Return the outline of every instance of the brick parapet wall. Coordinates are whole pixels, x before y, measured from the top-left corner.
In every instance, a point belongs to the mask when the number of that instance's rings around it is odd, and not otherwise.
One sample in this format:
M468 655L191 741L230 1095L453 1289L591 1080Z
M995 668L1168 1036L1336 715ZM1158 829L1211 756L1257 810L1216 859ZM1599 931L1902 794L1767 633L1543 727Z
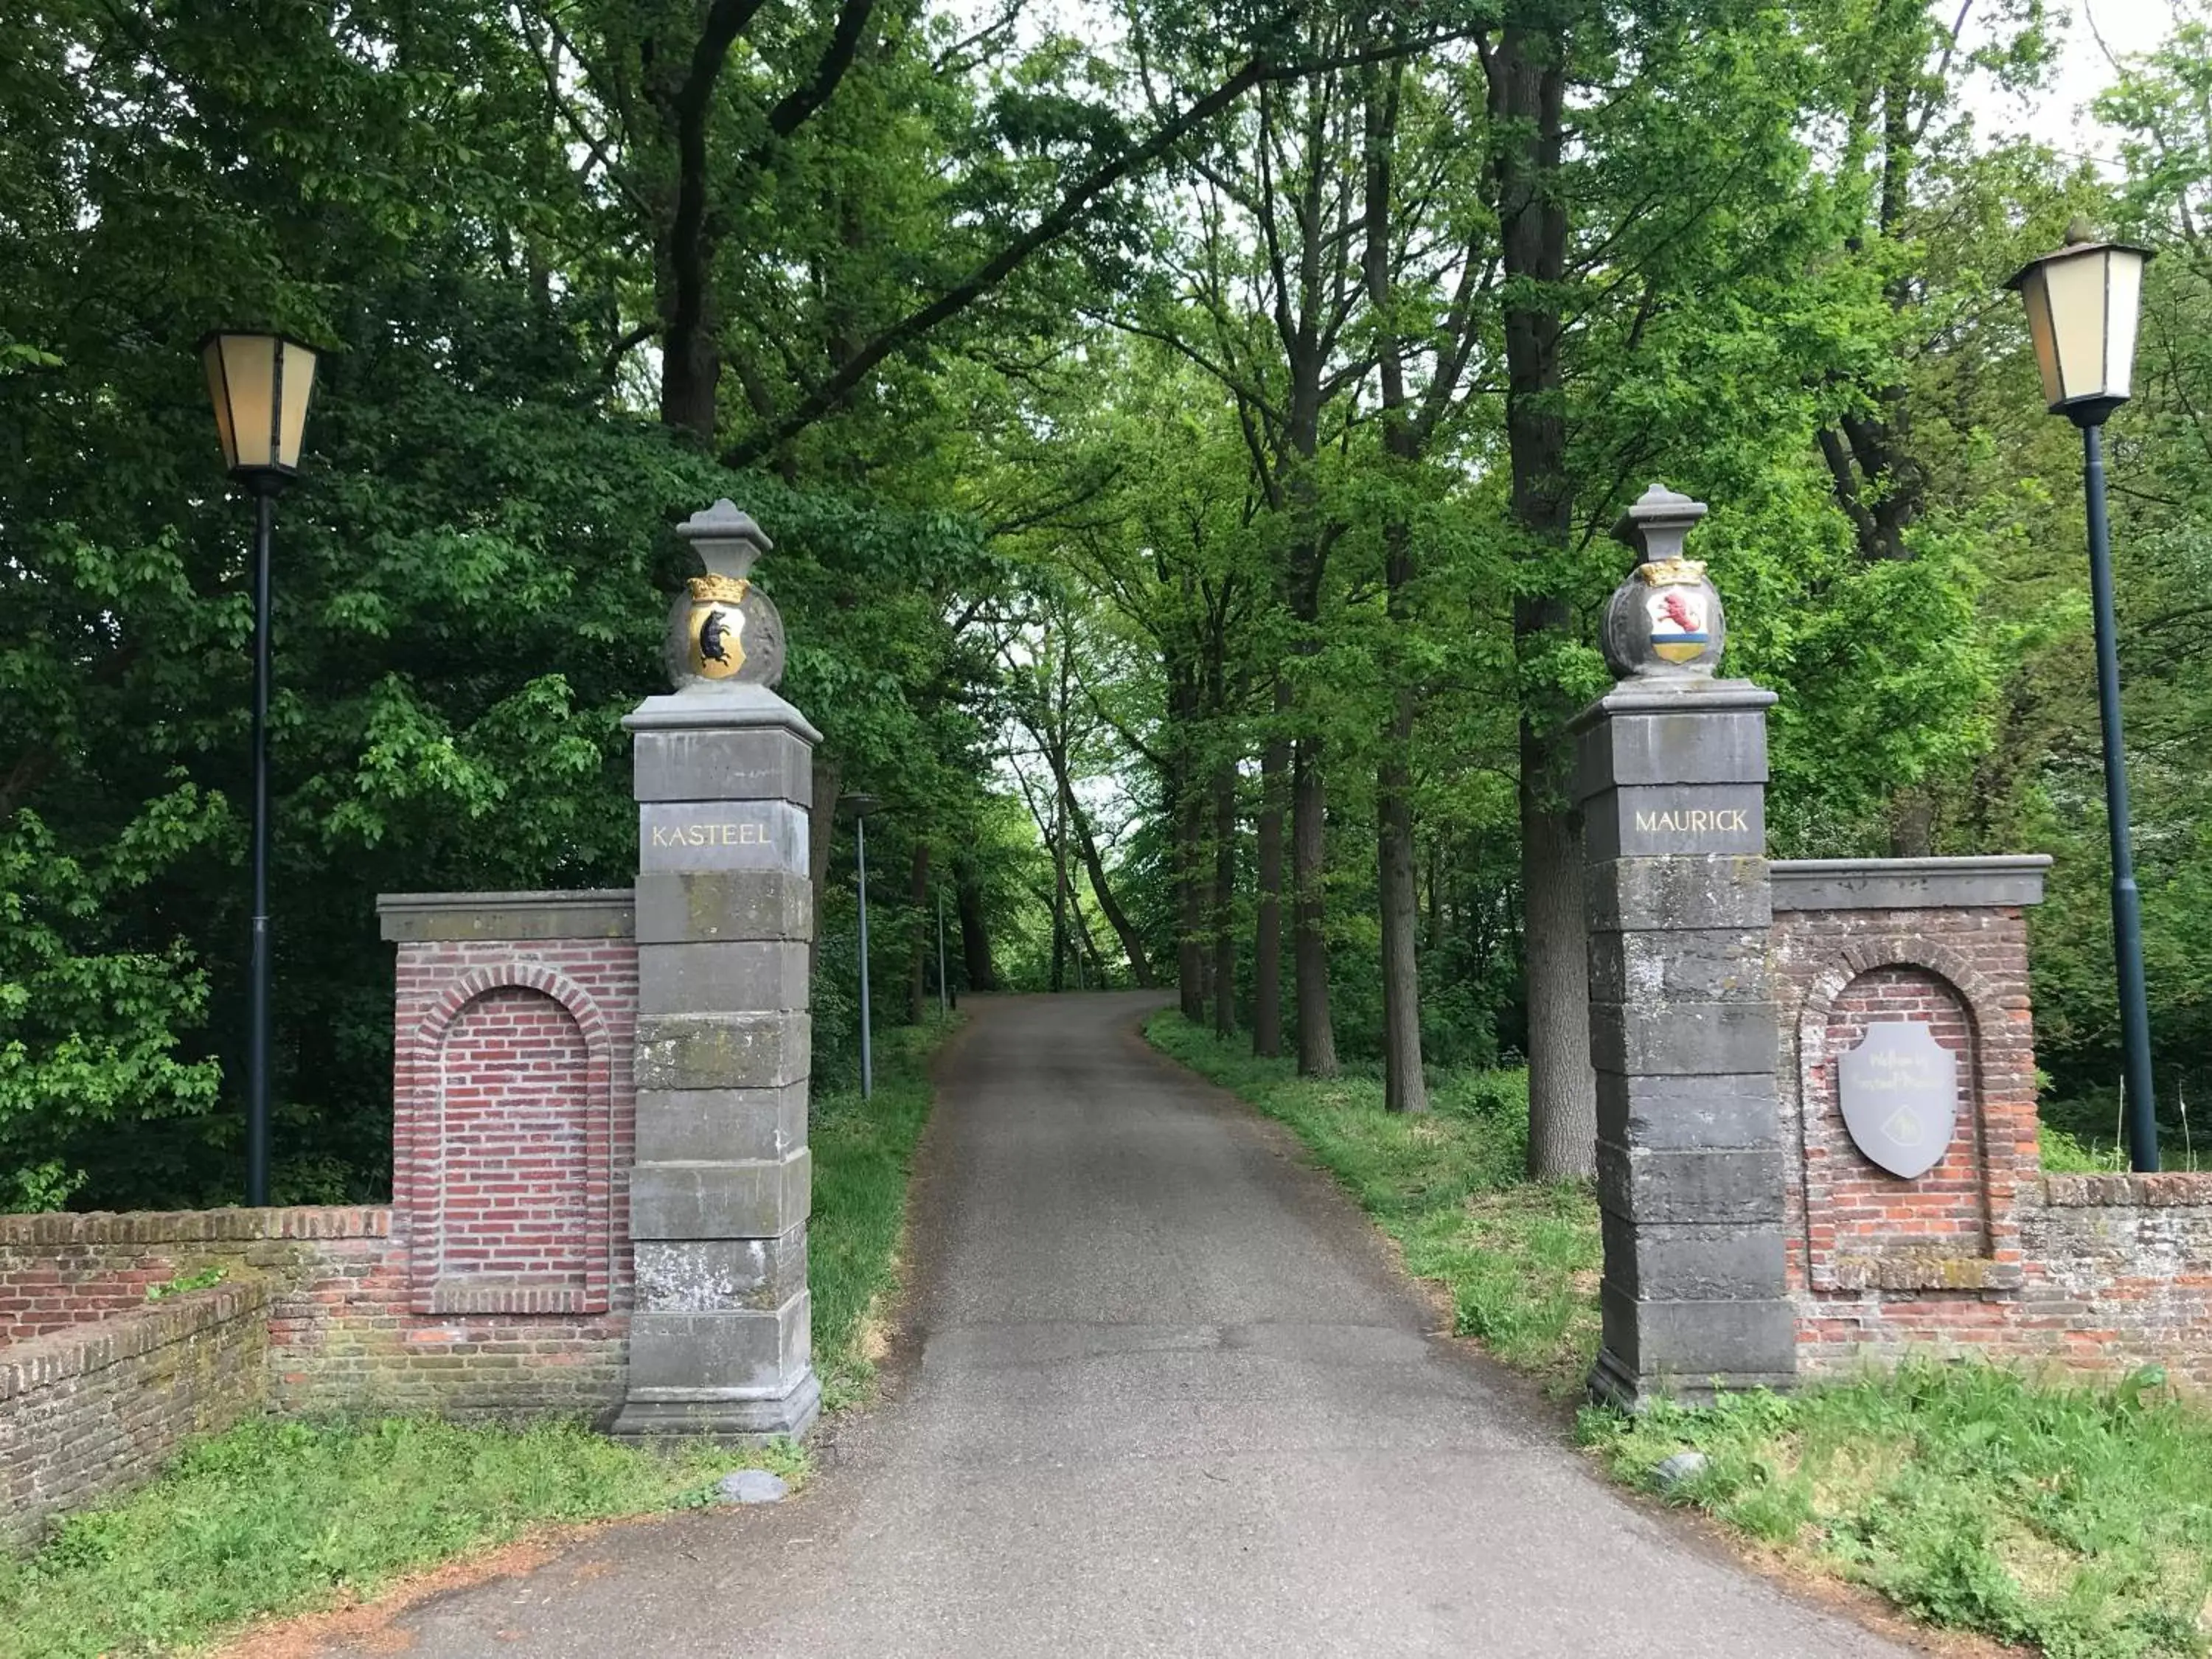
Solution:
M0 1548L20 1549L35 1541L50 1519L152 1475L190 1435L221 1430L259 1407L268 1386L269 1286L250 1277L0 1348Z
M602 1415L621 1401L629 1315L626 1306L597 1315L491 1311L427 1316L410 1305L409 1215L385 1206L0 1218L0 1321L26 1296L47 1297L62 1285L83 1312L65 1331L0 1347L0 1368L40 1343L68 1336L88 1340L146 1310L145 1286L211 1267L261 1287L268 1403L280 1412L418 1411L456 1417L511 1417L546 1411Z
M389 1237L393 1212L386 1206L222 1209L194 1212L81 1212L0 1215L0 1348L83 1322L138 1310L146 1305L148 1289L203 1268L259 1256L264 1262L289 1254L279 1246L303 1242Z
M637 1002L637 958L628 893L401 896L382 902L386 936L398 944L394 1023L394 1203L410 1217L409 1297L416 1313L599 1315L629 1306L634 1290L628 1238L628 1177L635 1151L632 1063Z
M1778 1083L1789 1163L1787 1270L1799 1311L1800 1366L1813 1376L1932 1351L2110 1374L2154 1362L2184 1382L2212 1388L2212 1175L2044 1175L2039 1169L2025 913L2034 892L2020 867L1955 877L1941 863L1871 861L1861 866L1821 866L1820 904L1778 879L1771 948L1781 1040ZM1917 1181L1902 1181L1874 1166L1852 1143L1836 1102L1835 1060L1880 1018L1921 1018L1960 1060L1957 1133L1941 1164ZM1854 902L1917 894L1925 902Z
M415 1412L469 1419L562 1413L608 1418L623 1400L633 1285L625 1191L635 1135L631 1076L637 969L628 893L408 896L380 907L397 952L394 1205L0 1218L0 1372L16 1379L0 1411L0 1455L12 1480L40 1492L33 1519L0 1538L19 1543L52 1514L133 1483L155 1468L180 1436L263 1407L283 1413ZM221 1287L149 1307L149 1287L213 1267L226 1274Z

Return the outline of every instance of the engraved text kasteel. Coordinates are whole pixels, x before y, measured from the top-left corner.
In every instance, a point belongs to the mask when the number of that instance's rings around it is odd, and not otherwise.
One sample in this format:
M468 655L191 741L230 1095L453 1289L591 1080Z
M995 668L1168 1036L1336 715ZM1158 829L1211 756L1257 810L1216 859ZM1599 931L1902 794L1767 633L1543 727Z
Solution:
M684 825L653 824L651 830L651 844L656 848L757 845L770 845L767 825L757 823L714 823Z

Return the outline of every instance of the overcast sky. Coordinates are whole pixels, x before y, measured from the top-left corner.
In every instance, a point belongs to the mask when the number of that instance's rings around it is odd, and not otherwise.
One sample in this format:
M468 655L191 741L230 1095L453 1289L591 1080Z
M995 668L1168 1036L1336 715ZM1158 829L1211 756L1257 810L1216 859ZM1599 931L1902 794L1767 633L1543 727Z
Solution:
M2053 9L2069 12L2063 48L2049 89L2029 99L2014 97L1984 86L1977 87L1966 99L1984 129L1991 132L2026 132L2070 151L2110 161L2116 158L2116 148L2110 136L2088 116L2087 104L2113 79L2112 66L2098 40L2117 58L2154 50L2172 27L2174 15L2172 0L2062 0ZM1969 44L1976 38L1970 21ZM1950 9L1938 0L1938 11Z

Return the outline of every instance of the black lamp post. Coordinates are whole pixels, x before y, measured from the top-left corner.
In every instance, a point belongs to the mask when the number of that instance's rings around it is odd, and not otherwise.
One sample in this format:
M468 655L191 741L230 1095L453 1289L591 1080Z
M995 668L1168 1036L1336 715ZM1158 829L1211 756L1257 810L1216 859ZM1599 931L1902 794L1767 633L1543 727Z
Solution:
M300 343L276 334L218 331L204 337L200 344L227 468L255 500L253 686L252 717L252 884L247 1079L247 1203L256 1206L267 1204L270 1152L269 1003L270 969L268 893L270 840L267 729L270 682L270 548L275 498L297 474L301 446L316 368L316 352Z
M2123 1039L2127 1138L2132 1169L2155 1172L2159 1161L2137 884L2133 872L2101 428L2111 412L2129 398L2144 264L2151 256L2143 247L2100 240L2077 221L2061 251L2032 262L2006 284L2023 295L2049 409L2074 421L2082 434L2103 756L2112 867L2112 910Z
M858 927L860 1001L860 1080L863 1100L872 1097L872 1015L869 967L866 854L866 821L879 805L877 798L864 793L845 796L842 806L853 817L855 824L858 887Z

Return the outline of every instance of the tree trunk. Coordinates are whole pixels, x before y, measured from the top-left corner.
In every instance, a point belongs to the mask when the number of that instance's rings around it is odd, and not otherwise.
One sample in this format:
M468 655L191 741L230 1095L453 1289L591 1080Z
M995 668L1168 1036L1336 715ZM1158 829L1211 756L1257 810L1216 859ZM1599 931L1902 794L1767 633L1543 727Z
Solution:
M1236 944L1234 921L1237 860L1237 775L1234 764L1225 763L1216 770L1213 786L1214 823L1214 870L1212 889L1213 957L1212 971L1214 1032L1224 1038L1234 1033L1236 1015Z
M1185 1018L1200 1024L1208 1017L1206 989L1206 935L1210 921L1204 847L1206 801L1188 761L1183 765L1176 812L1176 860L1177 870L1177 957L1179 1006Z
M1297 1018L1297 1071L1302 1076L1328 1078L1338 1073L1330 1006L1323 885L1325 876L1325 782L1321 763L1321 739L1307 735L1294 742L1292 762L1292 868L1294 957Z
M1049 988L1054 994L1065 989L1066 957L1069 940L1067 911L1071 896L1067 871L1065 794L1055 789L1052 829L1052 850L1054 869L1054 883L1052 911L1052 950Z
M1596 1127L1595 1083L1589 1052L1589 1012L1580 841L1575 819L1558 803L1556 775L1546 774L1549 747L1524 720L1520 798L1524 960L1531 1112L1527 1170L1533 1179L1588 1178L1595 1170Z
M1413 724L1413 696L1409 688L1399 690L1377 779L1383 1036L1386 1110L1425 1113L1429 1106L1422 1059L1416 938L1419 920L1410 770L1405 758Z
M1559 289L1565 279L1568 222L1558 181L1563 141L1565 82L1563 43L1547 33L1509 26L1486 64L1492 117L1502 138L1493 161L1506 283L1507 428L1512 477L1511 513L1538 576L1514 603L1516 655L1532 666L1571 625L1571 611L1557 592L1571 521L1560 358ZM1589 1176L1595 1166L1595 1077L1589 1060L1588 982L1577 826L1565 796L1566 748L1561 731L1569 711L1540 696L1523 703L1520 744L1523 945L1530 1070L1529 1174L1539 1180Z
M1413 629L1410 589L1414 575L1413 540L1402 506L1390 505L1382 533L1389 643L1382 655L1390 700L1377 769L1378 904L1380 912L1382 1014L1386 1110L1419 1113L1429 1109L1422 1054L1416 936L1419 921L1410 754L1419 700L1401 644ZM1393 167L1401 66L1370 68L1364 93L1365 242L1362 272L1376 319L1376 354L1384 452L1409 473L1421 444L1412 419L1392 295L1390 258L1394 206Z
M970 860L962 860L956 862L956 896L966 988L974 993L993 993L999 989L990 943L985 897L978 874Z
M924 1019L928 996L927 961L933 941L928 922L930 890L930 855L927 840L917 838L911 854L909 901L915 924L908 981L909 1024L921 1024Z
M830 875L836 809L840 796L842 766L838 759L827 750L817 748L812 754L809 834L810 882L811 902L811 924L809 933L809 984L812 983L817 970L825 895Z
M709 309L702 307L702 314L681 322L672 318L665 332L659 416L665 425L692 435L703 446L714 442L721 362L716 327Z
M1072 781L1066 775L1063 757L1056 750L1047 749L1048 760L1055 766L1055 778L1074 836L1076 849L1088 874L1101 911L1122 946L1135 985L1148 988L1157 982L1139 932L1118 901L1109 883L1088 816L1073 793Z
M1287 740L1272 738L1262 750L1261 805L1257 822L1255 929L1255 933L1253 1026L1255 1054L1279 1058L1282 1052L1281 992L1282 894L1285 859L1285 799L1291 750ZM1282 691L1279 686L1276 707L1282 708Z
M1934 856L1936 805L1933 789L1925 784L1900 789L1891 796L1888 805L1891 855L1897 858L1923 858Z

